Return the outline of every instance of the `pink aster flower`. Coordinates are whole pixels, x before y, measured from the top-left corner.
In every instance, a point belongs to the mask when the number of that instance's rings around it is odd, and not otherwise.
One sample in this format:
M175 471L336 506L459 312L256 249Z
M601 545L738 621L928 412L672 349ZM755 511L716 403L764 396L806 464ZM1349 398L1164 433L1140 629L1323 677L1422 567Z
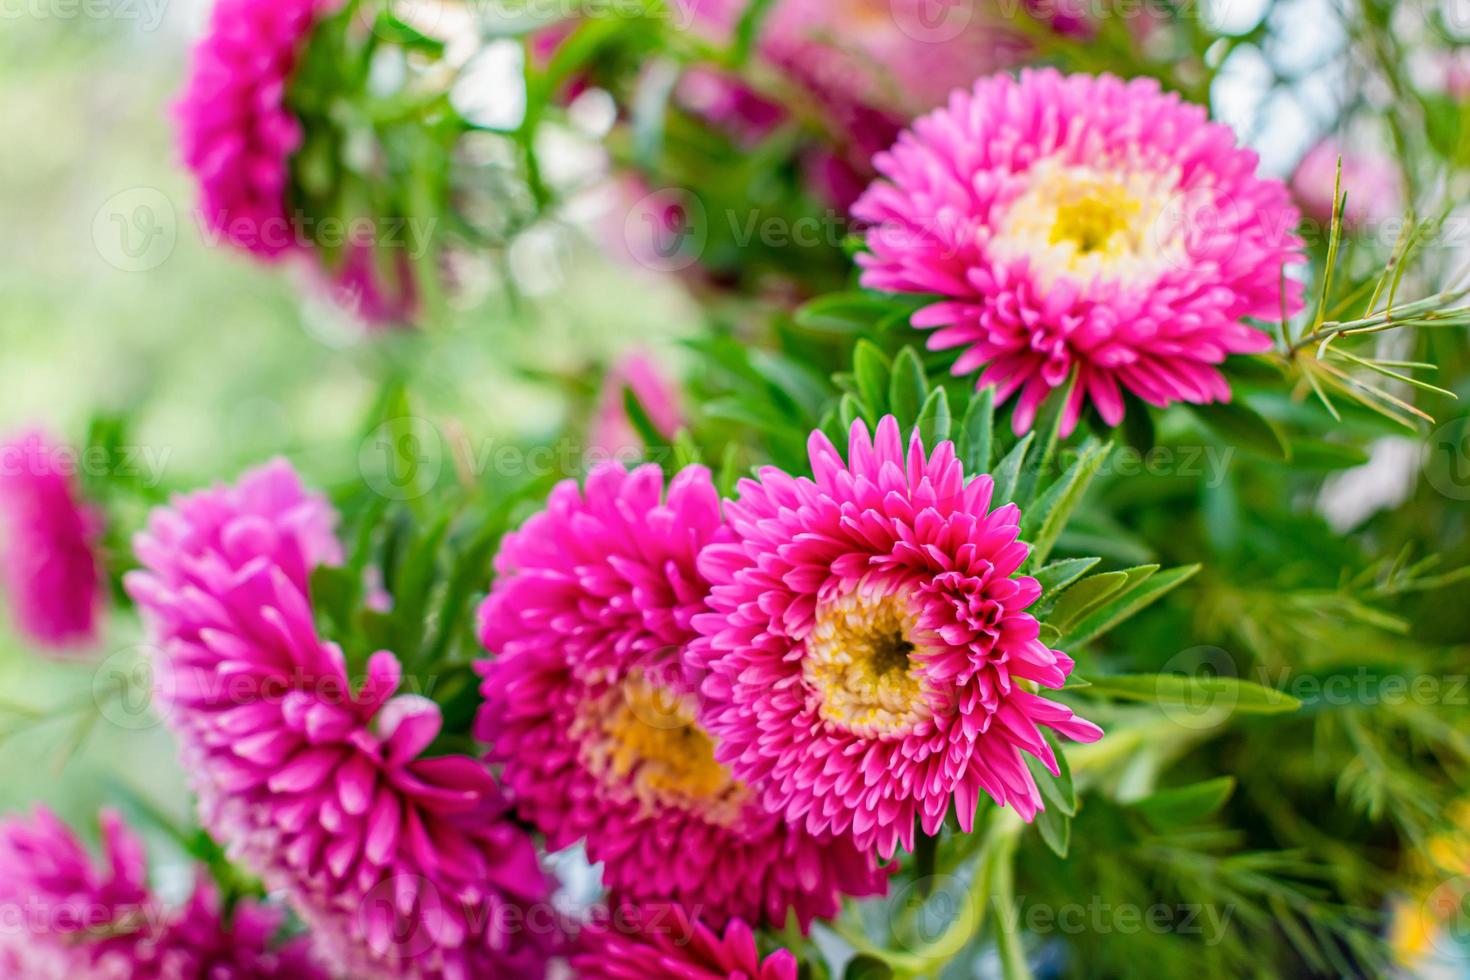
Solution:
M594 469L583 492L570 480L554 489L546 509L504 540L497 562L498 578L481 611L482 641L497 656L479 666L486 677L478 736L489 744L522 816L543 831L552 850L585 840L589 859L603 864L603 882L620 900L679 902L719 927L732 917L781 924L793 910L802 923L837 913L839 894L868 895L884 891L887 873L850 843L792 825L759 806L758 793L715 760L715 745L695 718L694 689L684 675L683 651L695 635L691 622L704 606L708 586L696 568L696 555L709 542L723 540L718 495L703 467L686 468L665 489L660 469L650 464L631 471L610 463Z
M200 181L200 214L210 228L230 243L268 261L302 246L286 207L290 181L289 159L302 143L302 126L286 104L286 91L301 52L324 4L323 0L220 0L213 8L207 34L194 49L190 76L175 109L184 161Z
M200 184L199 216L216 237L265 261L295 258L312 263L314 276L334 300L371 328L409 323L418 311L414 272L405 253L395 247L383 266L372 242L348 241L339 261L330 267L312 252L310 237L291 211L291 159L304 140L303 125L290 109L287 95L299 58L320 18L337 8L337 0L221 0L214 6L207 34L194 49L190 76L174 108L183 159Z
M203 822L270 887L286 892L332 965L357 977L465 978L486 975L538 976L543 970L552 930L529 928L528 906L546 899L547 885L530 838L507 820L508 808L484 763L469 757L425 754L442 729L440 709L428 699L399 692L402 669L394 654L381 650L368 658L362 683L353 686L342 649L317 635L308 588L311 568L340 559L333 514L323 498L305 491L290 465L279 460L229 485L190 495L156 511L134 545L144 570L127 576L126 586L142 609L159 648L156 693L193 775Z
M102 524L100 515L81 499L73 477L76 456L38 432L30 432L0 447L0 533L3 537L0 568L16 625L30 640L56 651L88 644L96 639L104 596L102 564L98 553Z
M609 454L621 454L642 446L642 441L628 417L625 405L625 390L631 390L661 436L670 441L685 421L677 393L654 362L642 354L632 353L621 358L607 374L598 403L590 437L590 448Z
M63 976L92 980L191 980L208 977L224 980L316 980L325 976L310 960L304 940L276 941L282 921L281 911L246 899L240 902L224 917L218 891L201 869L192 896L180 909L168 909L148 890L146 863L141 843L114 812L101 814L103 852L100 864L93 860L70 830L49 811L40 807L31 819L12 817L0 822L0 940L0 972L9 980L51 980Z
M1038 621L1025 610L1041 596L1037 580L1015 574L1029 554L1018 538L1020 514L1013 503L990 511L991 477L965 478L951 442L942 442L928 458L916 432L906 450L894 418L882 419L873 441L861 420L853 425L847 463L821 432L812 433L809 446L814 479L793 477L773 467L740 484L738 500L725 506L734 541L712 543L702 551L697 567L712 583L709 612L694 618L703 638L690 651L694 666L704 669L702 720L717 742L716 756L736 777L761 788L765 806L815 834L851 834L859 845L891 857L898 842L912 849L916 816L926 834L936 834L952 802L961 828L968 833L982 792L1030 821L1043 804L1022 752L1030 752L1055 773L1058 767L1040 726L1081 742L1100 738L1101 730L1031 691L1033 685L1060 689L1074 663L1040 642Z
M1351 233L1362 233L1404 217L1404 190L1399 170L1391 158L1375 152L1348 152L1337 140L1329 138L1317 143L1303 158L1292 177L1291 188L1305 215L1316 224L1324 239L1333 222L1339 159L1342 166L1342 190L1346 198L1343 218L1345 228Z
M1230 390L1217 367L1229 354L1265 351L1272 343L1267 334L1242 322L1247 316L1274 320L1301 307L1301 284L1282 281L1285 267L1300 260L1297 217L1282 183L1256 177L1256 154L1237 146L1230 130L1147 79L1126 82L1111 76L1062 75L1050 69L986 78L918 122L874 162L886 179L873 184L853 210L869 226L861 282L872 289L942 296L913 316L914 327L933 330L930 349L961 349L952 371L963 376L983 368L976 385L995 385L1001 400L1020 392L1012 424L1019 434L1030 426L1043 399L1075 373L1078 379L1062 420L1069 433L1087 400L1110 426L1122 421L1125 390L1156 406L1229 400Z
M623 907L613 909L610 917L592 922L581 933L581 948L571 963L578 977L584 980L797 980L799 963L789 950L781 949L762 960L751 928L738 918L730 921L721 935L677 907Z

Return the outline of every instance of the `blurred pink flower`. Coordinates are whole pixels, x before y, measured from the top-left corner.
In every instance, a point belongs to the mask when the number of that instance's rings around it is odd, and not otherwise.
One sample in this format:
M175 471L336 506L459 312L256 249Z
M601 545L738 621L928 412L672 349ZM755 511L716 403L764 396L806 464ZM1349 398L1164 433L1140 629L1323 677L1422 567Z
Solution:
M102 562L98 551L103 522L99 513L81 499L73 473L77 456L39 432L28 432L0 446L0 535L4 535L0 568L16 625L24 635L43 647L58 651L85 645L95 641L105 598Z
M838 834L886 858L901 844L911 851L917 827L935 836L952 807L962 832L970 832L982 793L1031 821L1043 801L1022 753L1032 754L1055 775L1059 768L1042 728L1086 743L1102 737L1101 729L1032 689L1063 687L1073 660L1041 642L1037 618L1027 611L1042 594L1036 579L1016 574L1031 550L1018 539L1021 514L1013 503L991 510L992 478L965 474L949 441L927 455L916 431L906 447L893 416L885 416L872 440L862 420L853 424L846 460L820 431L812 434L809 446L813 478L791 476L771 466L739 484L739 497L725 506L733 541L714 541L701 551L697 568L712 583L707 612L693 618L700 635L688 657L703 678L700 718L716 741L716 758L760 793L763 806L813 834Z
M286 92L301 51L325 3L321 0L220 0L213 7L207 33L193 50L190 75L175 110L184 161L200 182L200 214L209 227L232 244L268 261L302 248L299 230L286 210L290 183L289 159L304 139L301 125L286 103Z
M617 457L643 449L643 441L627 414L624 391L631 391L643 408L653 426L665 440L672 440L677 431L684 423L684 414L679 402L677 393L654 362L641 353L631 353L622 357L605 376L590 434L590 448Z
M854 216L869 224L861 283L871 289L942 296L912 316L914 327L931 330L930 350L961 349L952 371L958 377L979 372L976 387L995 386L1000 401L1019 393L1012 427L1024 433L1046 397L1076 374L1076 385L1063 413L1063 433L1072 431L1088 401L1110 426L1123 420L1125 389L1152 405L1229 401L1231 391L1217 367L1230 354L1264 351L1271 337L1243 321L1248 317L1274 320L1301 308L1301 284L1283 278L1286 268L1302 260L1296 213L1281 182L1256 177L1257 155L1238 146L1229 128L1209 122L1203 109L1161 91L1157 82L1026 69L1017 76L986 77L913 125L875 164L883 175L854 207Z
M549 888L530 838L508 819L508 807L484 763L468 757L429 752L443 725L439 707L427 698L399 692L403 669L394 654L381 650L367 658L361 683L354 686L341 648L317 635L308 589L311 569L341 559L333 530L336 516L322 497L307 492L287 462L279 461L246 474L238 483L185 496L155 511L134 545L143 569L125 579L161 651L156 668L156 694L194 780L204 824L271 888L284 890L331 966L359 977L463 978L484 975L540 976L557 932L525 912L546 899Z
M579 952L573 957L572 966L580 980L797 980L799 963L789 950L779 949L762 960L752 929L740 919L731 920L721 935L678 907L620 906L582 929Z
M302 215L291 213L291 159L304 141L303 125L290 109L288 92L299 58L321 16L333 12L339 0L220 0L213 8L207 33L193 50L190 75L174 108L183 160L199 182L199 216L214 235L266 262L292 257L308 262L330 296L369 327L409 323L418 311L413 268L400 248L386 249L392 259L382 268L373 242L348 241L339 262L330 268L316 255Z
M283 918L281 911L247 899L237 902L226 917L217 888L200 867L191 898L181 907L169 910L148 889L145 856L140 842L113 811L101 813L103 852L101 864L95 863L70 830L45 808L38 808L32 818L10 817L0 822L0 939L0 974L8 980L195 980L206 977L224 980L315 980L326 977L310 959L304 939L277 941Z
M709 542L723 539L719 499L705 468L686 467L664 488L663 473L653 463L628 472L613 462L594 468L583 491L571 480L558 485L544 510L505 538L496 562L498 577L481 610L481 640L494 657L478 665L485 678L478 732L515 796L519 813L543 832L553 851L585 840L587 856L603 865L603 883L620 900L679 903L718 927L734 916L759 924L784 925L790 912L802 926L837 913L840 895L866 896L884 891L888 873L849 841L811 832L761 808L758 789L738 780L716 760L710 737L695 719L695 683L685 676L684 650L695 635L690 621L705 608L707 584L696 568L696 554Z
M1393 158L1372 151L1358 152L1346 150L1336 139L1328 138L1315 145L1299 163L1291 181L1291 189L1307 218L1317 223L1324 238L1332 224L1339 157L1342 164L1342 190L1346 198L1343 218L1345 230L1360 234L1404 217L1404 192L1400 173ZM1385 243L1391 246L1396 233Z

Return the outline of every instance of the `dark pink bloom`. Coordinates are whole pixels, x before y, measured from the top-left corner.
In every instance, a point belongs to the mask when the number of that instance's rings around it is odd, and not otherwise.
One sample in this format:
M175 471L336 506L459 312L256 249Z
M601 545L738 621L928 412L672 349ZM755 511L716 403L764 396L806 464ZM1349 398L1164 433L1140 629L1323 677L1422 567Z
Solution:
M299 232L287 211L290 176L289 160L303 141L302 126L286 103L287 90L303 46L326 4L321 0L220 0L213 8L207 34L194 49L190 76L175 109L184 161L200 182L200 216L217 235L261 258L274 259L304 246Z
M75 454L33 431L0 446L0 526L3 542L0 567L15 623L25 635L40 645L58 650L94 642L105 597L102 564L98 551L102 517L82 500L74 480Z
M614 463L594 469L583 492L571 480L555 488L545 509L504 540L497 562L498 578L481 611L482 640L495 657L482 664L485 699L477 734L487 742L522 815L543 831L552 850L585 840L589 859L603 864L604 883L620 900L679 902L719 927L734 916L755 923L784 923L792 910L802 924L837 913L839 896L881 893L887 873L847 841L809 832L760 807L758 790L736 779L715 758L715 746L695 718L694 687L685 676L684 650L695 635L691 620L704 609L708 585L696 569L696 556L709 542L723 540L718 499L707 470L690 466L671 481L665 497L662 472L652 464L627 472Z
M508 807L484 764L470 757L426 754L442 728L440 709L431 700L399 692L402 669L394 654L382 650L368 657L360 683L353 684L342 649L317 635L308 588L310 569L341 556L333 531L335 516L323 498L305 491L290 465L281 460L245 475L238 484L191 494L155 511L134 547L145 570L128 576L125 584L142 609L158 646L157 695L194 780L204 824L272 888L284 890L332 966L358 977L466 978L485 975L539 976L555 934L548 921L533 929L527 907L546 899L548 886L530 838L508 820Z
M1229 354L1264 351L1270 336L1243 321L1249 317L1274 321L1301 308L1301 285L1282 277L1301 257L1296 212L1282 183L1256 177L1257 155L1238 146L1231 131L1151 81L1061 74L1049 69L983 79L922 119L874 162L883 176L854 207L854 216L868 223L869 254L860 255L863 285L885 291L939 295L942 299L913 315L913 326L931 330L930 349L960 349L955 375L979 373L976 386L994 385L1001 400L1020 393L1012 424L1018 433L1029 428L1042 401L1075 374L1078 379L1062 420L1068 433L1089 401L1110 426L1122 421L1125 389L1152 405L1228 401L1231 391L1217 367Z
M678 907L622 907L614 908L606 919L600 918L583 929L580 948L572 964L580 980L797 980L799 963L789 950L781 949L762 959L750 926L738 919L731 920L720 935Z
M15 816L0 822L0 939L0 973L9 980L200 980L317 980L325 976L309 958L304 940L276 941L282 922L281 911L247 899L237 903L228 917L224 917L217 889L201 869L191 898L179 909L166 908L148 889L145 854L139 841L110 810L101 814L103 861L95 862L69 829L45 808L39 808L30 820Z
M377 249L369 242L349 242L337 259L339 266L334 269L319 267L316 278L335 303L369 328L384 329L411 323L419 312L419 300L414 269L407 251L401 248Z
M708 612L694 618L702 637L690 650L693 663L706 671L701 718L716 740L716 757L761 793L765 806L815 834L851 835L860 846L890 857L899 843L912 848L916 819L926 834L937 834L951 803L962 830L969 832L982 792L1030 821L1043 804L1022 752L1030 752L1056 773L1056 761L1040 727L1086 742L1101 737L1100 729L1029 690L1031 685L1060 689L1074 663L1039 640L1039 622L1025 610L1041 596L1036 579L1016 575L1030 549L1018 540L1020 513L1013 503L990 511L991 477L966 477L949 441L927 456L916 432L906 448L891 415L880 422L874 441L861 421L853 425L847 462L819 431L809 441L814 480L768 468L740 485L738 500L725 506L734 541L712 543L701 552L698 568L713 584Z
M629 419L625 405L625 389L633 392L659 434L670 441L684 422L684 414L679 402L677 393L654 362L642 354L634 353L622 357L606 375L590 435L590 448L609 454L622 454L642 447L642 440Z
M297 64L319 19L339 7L337 0L222 0L214 5L207 33L194 49L191 72L175 110L183 159L200 184L199 215L215 236L267 262L293 256L313 265L313 276L337 303L372 328L410 323L419 310L414 271L406 253L400 248L378 249L373 242L349 241L330 267L315 250L303 214L292 212L291 159L304 141L303 124L292 111L288 95Z

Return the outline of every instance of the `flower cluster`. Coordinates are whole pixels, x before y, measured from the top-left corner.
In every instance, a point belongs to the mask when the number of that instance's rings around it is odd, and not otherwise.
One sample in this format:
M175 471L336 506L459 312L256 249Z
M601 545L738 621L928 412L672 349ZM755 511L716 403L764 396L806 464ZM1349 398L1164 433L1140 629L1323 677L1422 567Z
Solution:
M718 497L704 468L685 469L664 491L660 469L649 464L630 472L611 462L594 470L583 493L570 481L557 487L544 511L504 541L497 563L498 580L481 611L482 639L495 658L483 664L485 699L479 727L523 816L541 830L554 850L585 839L589 857L604 864L604 883L614 894L635 901L675 899L720 925L732 917L782 925L791 911L804 923L836 914L838 897L882 892L887 875L850 841L796 827L760 806L759 795L716 761L714 744L699 721L696 691L685 675L686 655L709 588L695 566L700 550L723 537Z
M31 818L11 817L0 823L0 974L11 980L52 980L61 976L101 980L183 980L187 978L226 977L238 980L325 980L326 975L312 962L304 939L278 940L282 924L282 911L244 898L225 915L218 889L200 869L192 896L179 908L168 908L149 890L143 845L114 812L101 814L103 859L100 865L92 860L73 833L48 810L39 808Z
M961 350L952 370L959 376L980 371L976 387L995 385L1000 401L1018 393L1013 428L1024 433L1047 395L1076 378L1062 418L1064 434L1075 426L1085 401L1111 426L1122 422L1125 392L1153 405L1228 401L1231 391L1217 367L1230 354L1264 351L1270 336L1244 322L1248 316L1272 321L1301 309L1301 285L1285 279L1286 268L1299 260L1298 216L1282 183L1256 177L1256 155L1237 146L1233 132L1151 81L1025 69L1017 78L996 75L954 94L946 107L920 119L874 164L885 179L868 189L853 212L869 225L861 282L874 289L942 297L913 315L914 327L934 330L929 347Z
M489 771L475 758L427 753L442 727L440 708L427 698L399 693L402 669L394 654L381 650L368 658L361 684L353 685L342 649L317 635L308 588L310 570L340 558L332 511L323 499L305 491L290 465L278 460L231 485L193 494L155 512L134 546L145 570L128 575L125 585L143 610L158 648L157 693L192 775L204 824L272 888L284 891L330 964L355 976L465 977L483 975L539 976L556 935L529 927L528 906L544 901L549 890L532 841L508 818L507 805Z

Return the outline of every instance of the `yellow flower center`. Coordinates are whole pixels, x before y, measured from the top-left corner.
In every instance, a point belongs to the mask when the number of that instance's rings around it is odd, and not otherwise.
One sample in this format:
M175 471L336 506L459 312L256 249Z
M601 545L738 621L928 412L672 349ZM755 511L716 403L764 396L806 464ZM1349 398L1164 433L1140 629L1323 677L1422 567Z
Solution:
M819 717L846 730L870 736L902 733L930 715L926 687L915 659L915 616L901 596L852 594L823 605L818 611L816 623L807 640L803 668L804 679L819 698Z
M750 794L714 757L714 742L696 721L692 701L669 687L653 683L636 670L592 706L574 733L584 747L584 762L589 770L599 775L613 793L628 793L651 811L669 807L699 812L712 822L727 824L736 820Z
M1141 205L1119 186L1102 183L1090 185L1081 185L1073 190L1073 198L1059 203L1056 210L1056 218L1051 231L1050 243L1055 245L1067 241L1072 242L1080 253L1085 254L1107 250L1108 244L1121 232L1125 231L1141 209Z
M1048 284L1062 275L1085 283L1096 279L1147 280L1182 258L1189 205L1177 198L1177 178L1143 169L1112 169L1083 165L1069 165L1054 159L1040 162L1030 170L1028 187L1012 200L999 219L987 246L992 255L1002 260L1027 259L1033 272Z

